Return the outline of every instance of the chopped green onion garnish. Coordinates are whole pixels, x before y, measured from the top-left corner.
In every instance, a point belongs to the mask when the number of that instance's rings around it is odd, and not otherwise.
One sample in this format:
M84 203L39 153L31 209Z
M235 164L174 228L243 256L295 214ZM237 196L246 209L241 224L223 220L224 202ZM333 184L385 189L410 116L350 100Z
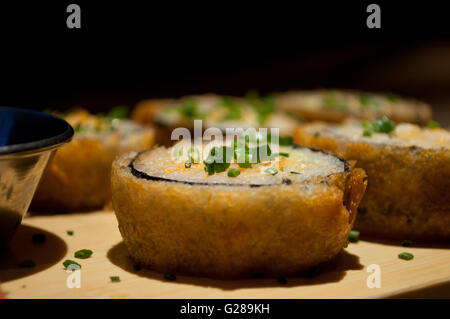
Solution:
M398 100L398 96L396 94L392 93L387 93L386 92L385 97L392 102L396 102Z
M366 128L363 132L363 136L368 137L372 136L372 131L367 129Z
M67 235L71 236L74 235L74 231L70 230L67 230Z
M238 177L236 176L240 175L240 170L235 168L233 168L229 170L228 173L228 177Z
M373 101L373 97L370 95L366 93L361 93L359 96L359 101L362 106L369 106L369 104Z
M191 162L190 161L186 161L185 164L185 168L191 168Z
M286 153L280 152L279 155L285 157L289 158L287 157L289 157L289 153Z
M275 175L279 172L278 171L275 167L271 167L267 168L264 172L268 174Z
M75 258L84 259L89 258L93 253L93 251L88 249L81 249L83 250L76 251L74 255Z
M427 125L428 128L431 129L440 128L440 124L438 122L431 120L433 121L430 121Z
M118 106L111 109L106 116L113 119L123 119L127 118L130 110L129 107L125 106Z
M328 92L325 97L324 95L323 102L323 107L325 108L343 110L348 110L348 105L347 107L346 101L341 98L340 98L333 92Z
M110 276L111 283L112 282L120 282L121 281L119 276Z
M292 171L289 172L292 174L302 174L300 172Z
M286 137L279 137L279 145L284 146L289 146L293 144L293 137L289 136L284 136Z
M410 253L406 252L403 252L399 254L398 257L399 258L405 260L410 260L414 258L414 255Z
M72 260L65 260L63 263L64 267L68 268L71 265L75 265L79 267L80 269L81 267L81 265L76 262Z
M73 125L73 129L75 133L80 132L81 128L81 124L80 123L76 124L74 127Z
M183 103L179 109L179 112L184 116L188 118L203 118L205 114L200 113L198 109L198 105L196 101L190 100L188 100Z
M395 123L384 116L384 117L371 123L372 122L365 121L361 124L365 130L363 132L363 136L371 136L372 132L383 133L388 134L395 130L396 125Z
M349 234L348 240L351 242L357 242L359 238L360 232L356 230L351 230Z

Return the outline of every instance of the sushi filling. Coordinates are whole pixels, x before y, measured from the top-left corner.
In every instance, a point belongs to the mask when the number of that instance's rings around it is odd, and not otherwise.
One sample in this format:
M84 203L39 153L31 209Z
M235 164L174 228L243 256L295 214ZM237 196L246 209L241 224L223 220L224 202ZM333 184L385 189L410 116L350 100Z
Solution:
M333 155L319 151L297 146L279 146L276 153L272 150L269 144L259 144L255 145L246 143L241 145L235 141L230 144L219 144L213 141L207 144L202 144L201 150L192 146L190 142L181 141L169 149L161 147L139 153L131 162L129 166L132 174L136 177L151 180L162 180L170 182L182 182L190 184L247 185L252 186L301 184L309 181L326 180L329 175L342 173L348 169L345 161Z

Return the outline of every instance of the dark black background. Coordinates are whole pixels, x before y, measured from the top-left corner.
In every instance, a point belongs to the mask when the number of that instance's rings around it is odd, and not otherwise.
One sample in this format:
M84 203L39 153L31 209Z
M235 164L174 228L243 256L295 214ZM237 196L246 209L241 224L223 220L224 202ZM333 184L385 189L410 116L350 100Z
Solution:
M438 115L445 114L450 95L450 24L444 2L373 1L381 6L382 29L367 29L366 24L368 1L323 2L244 2L178 2L172 1L143 3L127 1L115 2L87 1L21 2L0 4L0 105L17 106L36 109L53 108L62 110L74 106L83 106L95 111L101 111L116 105L133 105L142 98L177 96L186 94L212 92L240 95L253 88L265 93L296 88L311 88L330 87L363 89L377 91L391 91L423 99L433 104ZM66 7L70 2L81 5L81 29L67 29L66 24Z

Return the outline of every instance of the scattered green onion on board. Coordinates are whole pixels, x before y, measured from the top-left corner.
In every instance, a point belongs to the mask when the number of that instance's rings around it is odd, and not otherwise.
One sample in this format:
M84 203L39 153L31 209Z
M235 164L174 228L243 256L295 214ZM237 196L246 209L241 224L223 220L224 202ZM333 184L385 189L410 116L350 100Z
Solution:
M84 259L89 258L93 253L93 251L88 249L83 249L75 252L74 256L75 258Z
M351 230L349 234L348 240L351 242L357 242L359 239L360 232L356 230Z
M403 252L399 254L398 257L399 258L405 260L410 260L414 258L414 255L410 253L406 252Z
M75 265L79 267L80 270L81 266L81 265L76 262L72 260L65 260L63 263L64 267L67 268L71 265Z
M121 281L119 276L110 276L111 283L112 282L120 282Z

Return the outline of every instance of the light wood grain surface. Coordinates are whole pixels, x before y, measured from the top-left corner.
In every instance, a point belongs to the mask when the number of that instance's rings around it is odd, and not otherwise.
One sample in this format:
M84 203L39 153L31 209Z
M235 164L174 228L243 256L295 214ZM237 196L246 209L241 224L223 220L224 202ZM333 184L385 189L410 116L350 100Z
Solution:
M450 299L450 250L448 245L434 245L403 247L396 243L381 243L365 241L350 244L333 262L319 267L315 276L311 278L287 278L287 284L283 285L272 278L264 278L229 281L180 276L173 282L165 280L163 274L144 269L137 271L133 269L133 263L128 256L117 227L117 222L113 212L96 212L94 213L27 217L13 239L10 251L0 257L0 278L2 288L8 298L378 298L403 296L445 297ZM75 260L81 264L81 288L67 288L66 281L69 275L61 263L66 259ZM381 272L381 288L368 288L366 282L369 275L366 268L372 264L380 265ZM74 251L85 248L94 250L94 254L88 259L83 260L74 258ZM37 262L34 268L17 268L18 262L29 258ZM32 243L31 236L36 233L46 233L46 242L42 244ZM403 251L414 253L414 259L409 261L401 260L396 256ZM121 281L117 283L111 281L109 276L119 276ZM67 235L66 230L74 230L74 236Z

